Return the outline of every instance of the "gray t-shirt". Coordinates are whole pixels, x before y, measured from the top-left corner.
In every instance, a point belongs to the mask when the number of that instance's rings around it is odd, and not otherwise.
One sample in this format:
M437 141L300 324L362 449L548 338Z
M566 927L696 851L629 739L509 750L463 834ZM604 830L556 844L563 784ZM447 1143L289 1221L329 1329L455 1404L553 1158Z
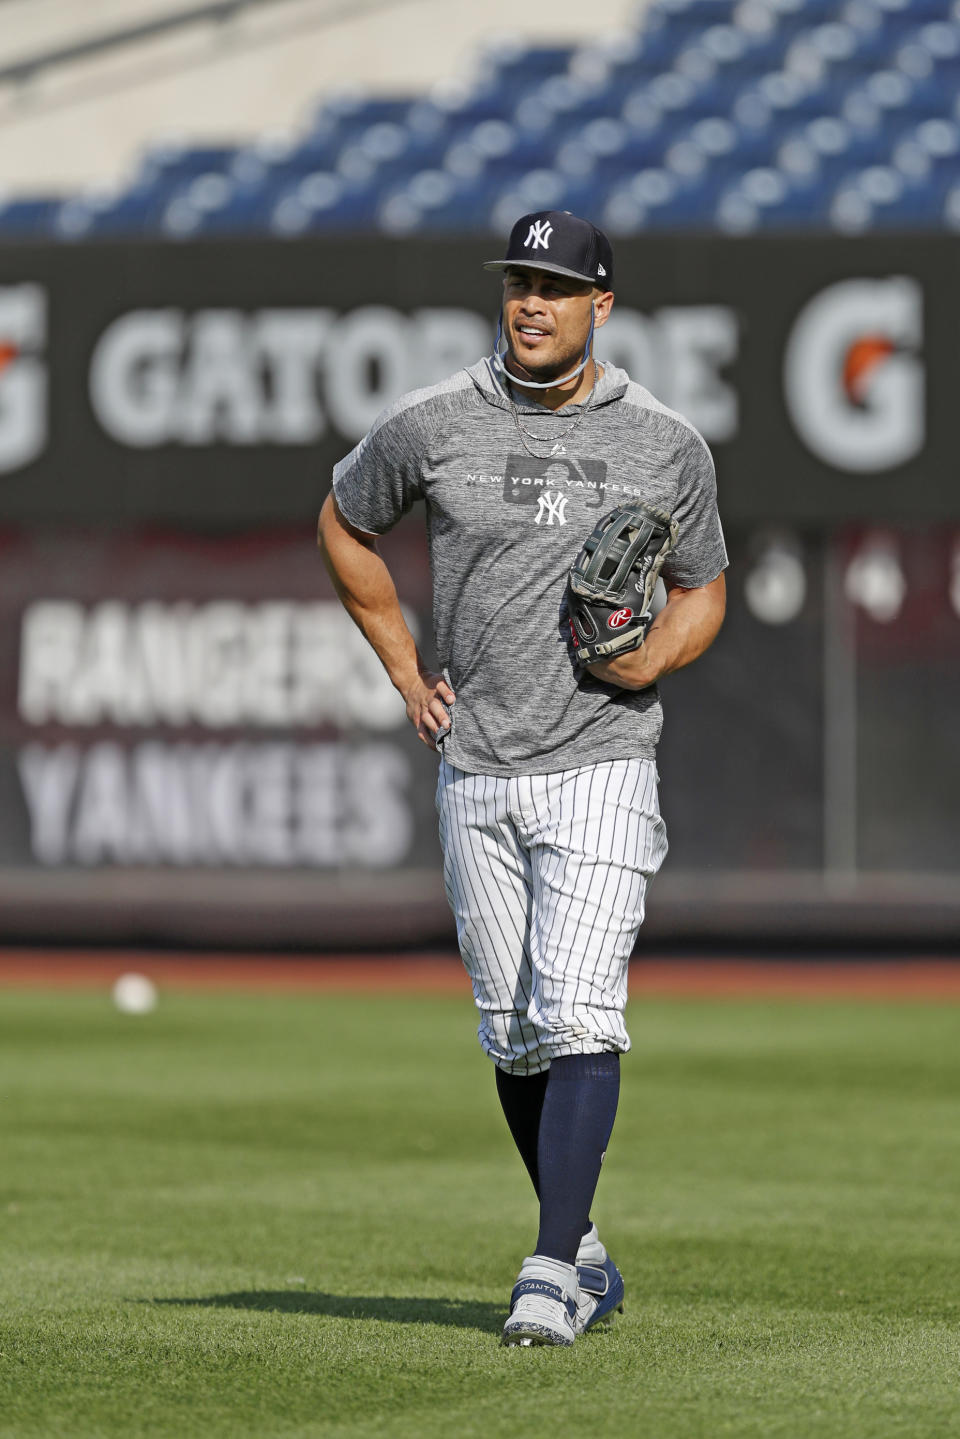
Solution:
M568 638L564 597L568 568L601 515L634 497L670 512L679 524L679 543L663 569L666 581L691 589L712 582L728 563L718 514L713 459L695 428L614 366L606 365L588 410L572 405L555 412L522 399L515 414L491 361L483 361L437 385L405 396L384 412L358 446L334 468L336 500L348 523L369 534L384 534L419 499L425 502L434 598L434 626L438 657L457 697L443 751L450 763L467 772L496 775L550 772L608 759L654 755L663 719L657 688L627 691L575 671ZM547 458L533 458L521 440L520 427L539 438L526 444Z

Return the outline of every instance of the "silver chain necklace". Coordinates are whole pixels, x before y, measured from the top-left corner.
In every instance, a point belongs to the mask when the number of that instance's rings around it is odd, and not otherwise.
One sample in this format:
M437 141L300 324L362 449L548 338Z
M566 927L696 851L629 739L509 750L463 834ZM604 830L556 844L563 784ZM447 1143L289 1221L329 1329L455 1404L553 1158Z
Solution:
M565 452L564 442L583 424L591 408L597 386L599 371L598 365L594 362L594 375L593 384L586 400L581 407L579 414L570 426L556 439L535 434L522 426L518 410L512 394L508 372L506 378L505 390L521 444L531 458L546 459L556 454ZM540 445L550 445L551 449L546 454L540 453L530 447L529 439Z

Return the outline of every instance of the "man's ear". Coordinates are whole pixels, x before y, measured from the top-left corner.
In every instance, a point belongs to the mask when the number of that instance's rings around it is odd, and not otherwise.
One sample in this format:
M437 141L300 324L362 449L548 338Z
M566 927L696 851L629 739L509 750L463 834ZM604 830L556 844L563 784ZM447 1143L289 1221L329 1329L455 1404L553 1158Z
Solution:
M593 303L594 311L594 324L597 329L605 324L611 312L614 300L613 292L606 291L595 294Z

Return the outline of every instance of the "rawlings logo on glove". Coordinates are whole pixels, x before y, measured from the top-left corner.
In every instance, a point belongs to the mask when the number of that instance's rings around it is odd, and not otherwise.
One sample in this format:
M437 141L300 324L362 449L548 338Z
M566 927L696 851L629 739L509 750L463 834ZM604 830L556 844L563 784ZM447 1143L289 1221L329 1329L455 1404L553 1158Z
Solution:
M652 621L650 606L661 568L677 542L678 526L669 515L638 500L619 507L603 518L586 540L569 573L567 592L570 632L578 664L582 666L630 652L640 646ZM639 609L625 602L640 595Z

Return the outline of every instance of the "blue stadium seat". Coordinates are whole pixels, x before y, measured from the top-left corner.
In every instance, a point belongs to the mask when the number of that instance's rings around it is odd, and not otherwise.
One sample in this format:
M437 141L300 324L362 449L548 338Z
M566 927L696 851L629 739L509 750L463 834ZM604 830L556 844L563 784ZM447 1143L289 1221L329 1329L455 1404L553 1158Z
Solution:
M313 127L319 131L331 127L348 128L364 128L376 123L389 122L406 123L414 101L408 96L389 96L373 95L353 89L346 89L327 98L315 113Z
M880 11L886 19L908 18L914 20L933 20L941 18L946 19L954 12L954 0L869 0L870 5ZM864 0L858 0L858 5L862 5Z
M260 179L267 183L272 176L303 174L315 169L332 169L346 141L340 134L321 137L313 132L295 141L264 143L245 148L237 154L229 173L240 182L253 183Z
M583 132L574 131L561 141L555 152L555 166L568 177L615 177L624 173L659 165L672 131L671 127L661 126L652 133L634 131L616 121L596 121ZM609 127L605 135L600 127Z
M616 114L624 98L621 88L605 82L592 82L566 75L552 77L544 81L517 105L513 118L515 123L525 130L542 132L551 128L559 120L572 119L581 123Z
M217 176L200 177L170 197L163 211L160 224L164 234L175 239L189 239L196 235L221 234L255 234L267 228L271 214L273 195L269 186L259 183L251 185Z
M839 8L835 0L764 0L775 13L779 24L787 27L794 26L808 27L829 22L836 18Z
M617 237L643 232L649 229L663 229L675 226L688 229L701 225L706 229L709 213L704 190L696 183L685 184L681 178L662 168L652 168L642 172L612 189L601 212L603 226Z
M733 115L742 118L753 104L759 110L765 109L772 122L787 121L794 124L804 119L837 112L842 102L845 92L842 86L831 83L829 79L822 81L809 81L785 71L765 75L743 87L736 96L732 108Z
M625 59L635 71L649 73L662 71L670 66L682 49L686 47L695 31L691 25L673 23L658 12L656 7L651 7L648 20L638 31L629 46Z
M97 193L83 195L63 202L52 219L54 232L59 239L76 240L99 236L120 236L146 234L157 229L167 198L167 188L145 186L119 194Z
M960 180L949 188L944 196L941 214L943 224L952 231L960 231Z
M317 172L303 178L294 186L280 188L272 195L269 210L269 227L272 234L288 237L328 231L364 231L374 228L381 196L380 188L374 184L352 184L329 172Z
M566 176L555 170L544 168L531 171L499 191L488 214L487 227L497 233L506 233L521 214L538 209L565 209L578 213L596 214L605 188L588 179Z
M849 233L862 233L868 230L884 229L921 228L936 224L942 211L944 196L949 187L946 182L939 186L925 182L914 182L893 166L875 166L854 174L843 181L837 188L830 207L830 220L833 228Z
M48 236L53 232L55 219L63 203L61 197L23 197L6 201L0 200L0 239L7 240Z
M667 170L681 178L698 183L705 197L715 196L729 184L734 177L750 169L771 164L778 144L778 133L775 127L745 131L723 117L712 117L697 122L679 133L666 148L664 159Z
M920 45L937 63L960 59L960 15L954 6L951 20L928 22L912 34L908 43Z
M845 174L868 166L887 163L897 136L881 124L869 130L857 130L836 116L820 116L804 124L783 137L777 147L775 159L778 166L797 185L816 183L833 187Z
M169 186L183 179L202 174L217 173L228 174L235 162L240 148L236 146L196 146L167 144L149 149L143 156L134 183L134 188L145 187L156 184Z
M521 173L544 163L545 158L552 155L557 143L557 133L563 133L563 127L552 135L539 132L531 133L507 121L484 121L464 131L444 153L441 167L463 180L498 177L504 180L512 174Z
M743 77L718 70L712 77L697 80L677 73L657 78L647 87L650 97L661 109L679 116L708 116L730 114L736 99L744 87ZM674 81L682 81L683 91L679 85Z
M326 98L301 134L265 137L250 146L166 144L147 151L134 182L123 192L16 201L0 208L0 237L50 231L63 239L92 235L295 234L361 230L501 231L511 213L555 205L607 214L618 234L652 228L784 229L837 226L848 231L915 224L957 227L960 141L960 0L656 0L639 14L633 34L602 36L589 45L501 43L481 53L472 82L444 82L420 98L345 89Z
M852 59L860 69L870 68L879 69L893 67L895 54L910 38L917 27L917 19L911 14L886 17L871 5L866 12L869 17L869 23L851 25L856 41L856 46Z
M960 164L960 125L955 121L939 119L927 119L903 133L891 150L891 162L909 181L943 187L943 176L948 179Z
M377 208L376 222L379 228L394 233L402 233L425 229L443 229L451 232L486 228L490 210L502 185L502 181L488 182L483 178L468 180L441 169L426 169L381 194Z
M696 37L687 48L680 53L675 63L678 70L694 77L706 67L713 67L715 73L731 81L735 78L741 80L781 68L788 49L787 38L774 28L763 32L752 31L736 25L715 25Z
M423 131L449 124L477 123L490 119L513 119L517 111L538 89L535 84L528 94L512 83L502 84L496 81L470 86L457 85L439 90L428 99L412 107L408 121L409 126Z
M774 167L761 167L747 173L719 197L713 218L719 228L729 233L744 234L762 231L781 231L823 227L828 213L830 197L829 189L818 184L793 184L789 176Z
M905 116L947 114L956 100L957 90L948 78L932 75L924 79L912 79L899 71L888 69L871 73L862 84L849 92L845 101L846 106L855 106L859 100L873 105L887 116L899 114Z
M736 10L738 0L656 0L647 12L648 23L701 27L715 23L722 23L729 20Z
M706 230L710 228L711 205L715 197L715 187L708 179L702 184L682 187L661 204L650 208L647 214L644 229L657 231Z
M477 69L488 83L495 83L503 89L523 92L535 87L548 77L566 73L575 50L575 46L527 45L517 41L489 49L481 58Z

